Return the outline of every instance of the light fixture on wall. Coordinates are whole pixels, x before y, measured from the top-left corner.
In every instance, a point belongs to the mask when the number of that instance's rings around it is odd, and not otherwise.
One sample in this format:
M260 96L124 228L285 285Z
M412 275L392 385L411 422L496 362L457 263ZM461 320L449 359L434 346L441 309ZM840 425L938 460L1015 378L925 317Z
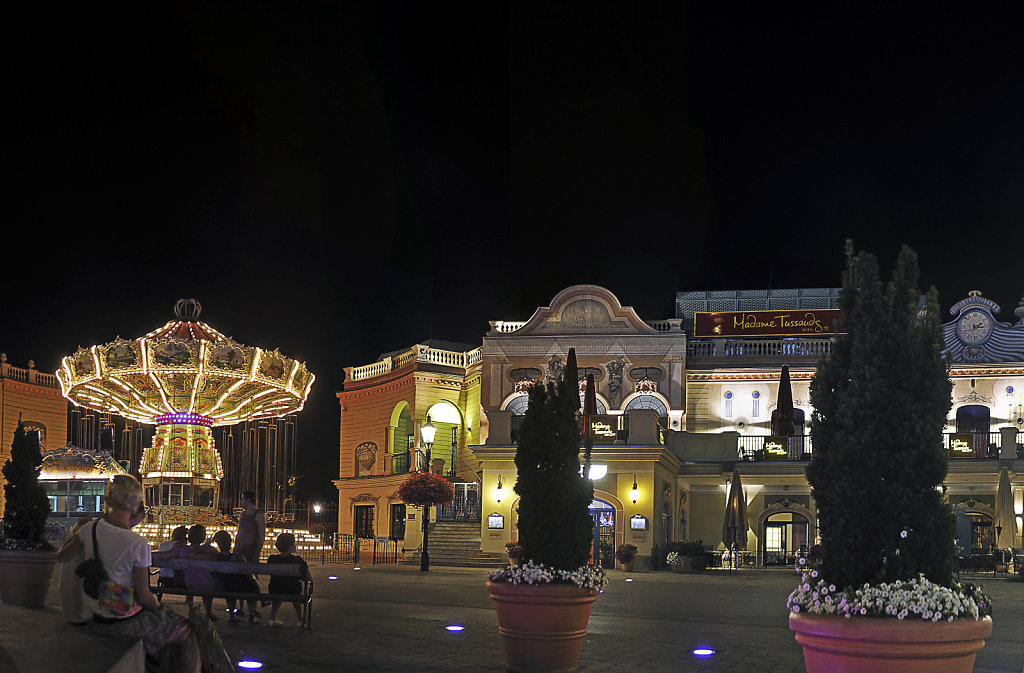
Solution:
M631 490L629 492L628 496L632 501L635 505L640 495L639 492L638 487L636 479L636 474L634 474L634 478Z
M494 493L495 501L500 504L504 498L505 495L503 487L502 476L499 472L498 479L498 483Z

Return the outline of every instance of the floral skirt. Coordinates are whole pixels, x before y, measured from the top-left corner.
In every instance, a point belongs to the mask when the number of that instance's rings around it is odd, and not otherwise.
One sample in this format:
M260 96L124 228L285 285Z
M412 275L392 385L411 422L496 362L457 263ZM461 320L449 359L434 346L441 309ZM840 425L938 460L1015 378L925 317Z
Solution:
M165 646L182 642L189 638L190 630L187 620L166 609L155 611L144 609L134 616L118 621L107 623L92 622L87 627L95 632L104 635L110 634L143 638L146 655L156 658Z

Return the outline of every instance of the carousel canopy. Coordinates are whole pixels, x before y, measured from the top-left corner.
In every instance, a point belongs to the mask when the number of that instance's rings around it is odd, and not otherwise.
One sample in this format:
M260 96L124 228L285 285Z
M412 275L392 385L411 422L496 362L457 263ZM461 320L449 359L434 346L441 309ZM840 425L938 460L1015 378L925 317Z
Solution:
M274 351L242 345L198 319L201 307L198 301L182 299L175 306L176 319L142 337L126 340L119 337L110 343L83 348L62 359L57 375L65 397L75 404L151 424L168 422L168 416L196 415L207 425L227 425L254 419L278 417L301 410L315 378L304 364Z

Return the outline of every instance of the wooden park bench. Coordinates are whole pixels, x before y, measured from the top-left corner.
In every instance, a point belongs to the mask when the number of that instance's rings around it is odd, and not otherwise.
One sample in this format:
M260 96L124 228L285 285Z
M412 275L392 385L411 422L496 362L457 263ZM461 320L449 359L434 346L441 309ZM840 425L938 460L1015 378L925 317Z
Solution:
M154 567L184 571L196 571L227 574L260 575L300 577L302 590L300 595L288 594L275 594L263 592L238 592L219 590L201 592L184 588L161 586L151 586L150 590L155 594L181 595L188 597L198 596L203 597L244 600L277 601L288 603L299 601L302 605L304 631L311 628L311 613L313 590L313 581L303 575L304 567L297 564L274 564L188 559L172 557L173 552L152 552L152 563Z

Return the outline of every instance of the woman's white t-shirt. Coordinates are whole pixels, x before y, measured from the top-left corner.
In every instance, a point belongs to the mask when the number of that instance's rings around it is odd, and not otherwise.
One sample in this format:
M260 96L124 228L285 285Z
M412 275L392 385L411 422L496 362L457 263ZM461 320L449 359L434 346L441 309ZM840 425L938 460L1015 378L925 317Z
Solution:
M94 558L92 527L97 525L96 532L100 558L110 581L121 585L134 586L133 568L139 567L148 569L152 564L151 547L146 539L128 529L112 525L104 519L99 519L97 523L84 525L79 532L79 537L84 546L85 558ZM99 614L110 617L119 617L124 615L116 615L100 607Z

